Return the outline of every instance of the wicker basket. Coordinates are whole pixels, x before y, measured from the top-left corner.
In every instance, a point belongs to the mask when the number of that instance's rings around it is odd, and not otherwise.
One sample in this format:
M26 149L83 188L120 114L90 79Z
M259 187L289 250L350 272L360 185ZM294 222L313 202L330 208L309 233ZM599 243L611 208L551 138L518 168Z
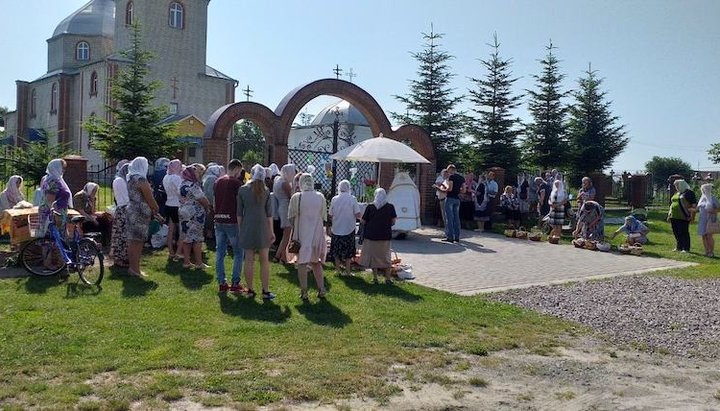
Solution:
M528 238L530 241L534 241L538 242L542 240L542 233L540 232L532 232L528 234Z
M528 232L525 228L521 226L516 232L516 238L526 240L528 237Z
M549 237L548 242L552 244L559 244L560 240L560 237L554 235Z
M515 238L517 235L517 230L513 229L505 229L504 231L504 235L509 238Z
M585 242L585 240L581 238L577 238L572 240L572 244L577 248L584 248Z

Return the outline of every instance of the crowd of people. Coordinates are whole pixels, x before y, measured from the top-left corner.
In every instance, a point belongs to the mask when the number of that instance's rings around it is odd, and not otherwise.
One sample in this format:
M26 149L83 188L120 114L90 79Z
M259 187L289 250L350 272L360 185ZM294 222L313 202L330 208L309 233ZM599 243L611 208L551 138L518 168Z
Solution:
M213 268L203 260L204 242L213 240L216 246L215 273L220 293L231 292L256 297L254 273L256 260L259 266L262 299L271 300L276 296L270 289L270 249L274 250L272 259L277 262L296 264L302 300L308 300L308 271L312 271L320 300L326 297L323 264L327 259L334 260L342 275L352 275L352 265L358 263L373 270L373 282L378 284L378 275L384 276L386 283L392 283L390 245L393 226L397 217L394 206L387 201L387 193L381 187L375 190L374 201L362 210L347 180L339 181L337 194L328 205L324 195L315 189L315 182L312 174L299 172L294 164L262 166L257 163L247 171L238 159L231 160L226 167L214 163L185 165L178 159L161 158L155 162L153 175L149 174L149 161L143 157L118 161L112 187L115 215L110 223L110 248L114 266L126 268L129 275L139 277L148 276L141 268L143 247L148 241L152 219L167 224L167 247L169 260L181 262L186 269L203 270ZM60 235L67 235L67 211L72 208L84 217L83 231L97 231L104 222L97 211L98 184L91 182L73 196L63 176L67 166L64 160L56 159L49 163L39 189L40 236L44 235L54 211ZM0 203L6 209L25 199L21 193L22 177L13 176L0 196ZM364 229L361 258L356 260L356 223L359 219ZM233 262L229 285L226 278L225 260L231 249ZM331 242L328 255L326 228L330 231ZM299 244L299 248L290 247L292 243Z
M220 292L242 293L255 298L255 261L259 263L262 299L272 299L276 297L269 289L270 261L296 264L302 300L308 299L308 270L312 271L320 298L325 298L323 262L333 260L341 275L350 275L352 266L357 263L373 270L373 283L381 276L391 284L391 237L397 214L384 189L375 189L373 202L362 208L351 191L350 181L344 180L338 184L338 194L327 204L324 195L316 191L312 174L299 172L294 164L262 166L257 163L247 171L239 160L231 160L226 167L214 163L182 165L182 160L162 158L156 161L153 175L149 176L149 161L141 156L130 161L122 160L117 163L112 189L115 206L112 221L97 215L98 184L90 182L73 195L63 177L67 164L60 158L49 162L37 194L40 225L36 235L43 236L54 211L59 217L56 221L60 233L66 236L67 210L73 208L84 217L83 231L109 231L111 253L115 267L125 267L131 276L146 277L141 268L142 253L152 219L168 224L166 244L170 260L181 262L186 269L206 270L212 267L203 260L203 245L208 239L216 243L215 273ZM492 216L499 205L509 226L519 227L534 220L548 223L551 238L558 237L573 208L562 175L556 170L532 178L520 171L513 183L505 186L501 193L493 171L477 176L468 172L463 177L452 163L440 173L434 185L446 236L444 241L454 243L460 240L461 220L476 220L483 231L492 229ZM676 251L690 251L689 225L698 216L698 233L702 239L706 255L714 256L714 234L717 230L720 201L712 194L713 184L702 184L699 201L687 181L675 180L668 216L676 242ZM596 201L596 191L590 178L584 177L578 190L573 237L604 242L604 207ZM628 245L642 245L648 242L649 227L630 215L610 237L624 234ZM22 202L22 176L11 176L0 196L0 212ZM233 259L230 283L226 280L224 261L231 249ZM356 260L356 223L361 221L361 256ZM326 226L331 238L329 256L326 243Z

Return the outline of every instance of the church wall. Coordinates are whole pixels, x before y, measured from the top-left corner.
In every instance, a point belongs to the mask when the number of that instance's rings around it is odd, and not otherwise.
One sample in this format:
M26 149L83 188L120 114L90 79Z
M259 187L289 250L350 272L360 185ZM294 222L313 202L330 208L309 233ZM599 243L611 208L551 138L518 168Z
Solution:
M59 85L58 76L53 77L30 83L29 88L27 115L27 128L43 129L48 133L49 137L48 141L52 144L57 144L58 130L58 117L57 113L50 113L51 103L51 96L52 84L54 83ZM29 95L35 88L37 97L35 116L31 115ZM25 139L27 136L23 136Z
M90 36L62 35L48 40L48 72L62 68L67 69L78 68L91 62L101 60L113 52L113 40L109 38L100 36ZM86 41L90 48L90 59L83 61L76 60L76 46L79 41Z

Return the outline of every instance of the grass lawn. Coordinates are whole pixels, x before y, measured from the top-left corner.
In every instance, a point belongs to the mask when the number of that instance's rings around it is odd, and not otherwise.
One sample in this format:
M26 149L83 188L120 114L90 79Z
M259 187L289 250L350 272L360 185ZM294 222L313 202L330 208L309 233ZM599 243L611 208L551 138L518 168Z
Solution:
M295 270L274 264L270 284L278 299L265 303L231 295L218 295L212 274L183 269L179 263L168 263L163 252L146 257L145 269L151 276L146 280L128 277L121 270L110 270L100 291L79 285L74 274L67 283L59 283L57 278L33 277L0 281L0 382L0 406L22 408L42 406L89 409L126 409L138 401L153 409L184 398L209 406L227 405L240 406L266 404L281 401L321 400L326 401L358 395L382 401L400 390L388 375L392 366L402 364L406 378L421 382L434 379L433 368L462 363L456 354L485 355L490 351L524 346L540 354L563 342L563 336L579 331L575 325L477 297L461 297L411 284L371 285L368 276L340 277L328 270L329 300L319 302L312 293L310 304L301 304Z
M438 382L445 377L434 370L440 367L462 369L468 365L459 354L483 356L492 351L523 347L542 355L567 342L568 336L586 332L582 327L508 305L486 301L482 296L462 297L408 283L391 286L370 284L369 274L340 278L332 269L327 271L329 300L319 301L311 292L311 303L301 304L294 268L273 264L270 287L278 296L274 302L218 294L213 274L186 270L178 263L168 263L164 252L147 255L144 268L151 276L145 280L126 276L123 270L108 270L101 291L78 284L76 274L62 284L55 278L32 277L0 280L0 407L22 409L33 407L96 409L127 409L138 402L146 408L164 408L183 398L208 406L251 407L285 401L332 401L356 395L383 401L399 391L397 377L417 383ZM686 278L720 277L720 260L704 257L698 236L692 235L693 254L673 253L674 239L662 212L651 212L651 243L646 246L646 255L697 262L695 267L668 272ZM610 234L617 226L608 226L605 231ZM622 240L620 235L612 243L618 245Z

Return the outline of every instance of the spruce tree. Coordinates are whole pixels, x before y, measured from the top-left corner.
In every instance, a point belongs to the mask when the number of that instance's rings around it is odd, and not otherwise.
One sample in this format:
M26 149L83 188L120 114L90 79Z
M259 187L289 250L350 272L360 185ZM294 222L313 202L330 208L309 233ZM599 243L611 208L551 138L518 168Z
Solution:
M419 79L410 81L410 90L406 96L393 96L398 100L406 105L406 113L390 113L394 119L405 124L415 124L424 128L428 133L436 152L438 169L442 168L456 160L464 118L464 113L454 111L458 103L462 100L462 96L454 96L454 90L449 86L450 80L454 77L447 62L455 58L441 49L438 40L442 39L443 34L434 32L432 25L430 33L422 33L425 43L424 50L411 54L419 63L417 74Z
M83 126L92 135L93 147L103 153L106 158L112 160L131 159L142 155L151 160L165 156L172 156L182 145L172 133L174 124L160 123L168 114L167 108L153 106L154 94L161 86L160 81L147 81L146 77L150 74L149 63L153 56L150 52L142 48L142 40L139 24L134 24L132 34L132 43L130 48L119 53L127 60L127 65L121 68L117 76L113 79L111 95L115 104L106 105L106 110L111 114L112 122L92 116Z
M494 43L488 45L493 49L488 60L480 60L487 73L483 79L471 78L477 89L469 91L470 99L474 106L471 110L478 115L469 124L469 130L476 142L475 146L481 167L486 168L496 166L503 168L512 173L518 169L520 157L520 152L517 142L517 137L521 134L520 119L513 116L512 110L518 107L522 99L522 95L513 95L512 86L519 79L512 77L511 67L512 59L502 59L499 52L500 45L496 33L493 37Z
M609 167L617 156L624 150L628 143L629 139L625 137L624 125L617 125L618 117L613 115L610 108L611 102L605 101L606 93L600 89L603 80L597 77L597 72L589 65L584 77L578 79L579 88L574 94L576 101L570 108L570 117L568 125L568 135L570 140L572 169L576 178L594 172L599 172Z
M532 76L535 80L536 90L526 90L529 96L528 107L532 120L526 127L526 137L523 144L524 150L524 162L528 165L544 170L566 166L569 149L569 145L566 134L566 120L568 108L562 101L570 92L561 90L561 83L565 76L559 72L559 61L553 53L554 46L551 41L546 47L547 53L544 59L540 61L542 68L542 74Z

